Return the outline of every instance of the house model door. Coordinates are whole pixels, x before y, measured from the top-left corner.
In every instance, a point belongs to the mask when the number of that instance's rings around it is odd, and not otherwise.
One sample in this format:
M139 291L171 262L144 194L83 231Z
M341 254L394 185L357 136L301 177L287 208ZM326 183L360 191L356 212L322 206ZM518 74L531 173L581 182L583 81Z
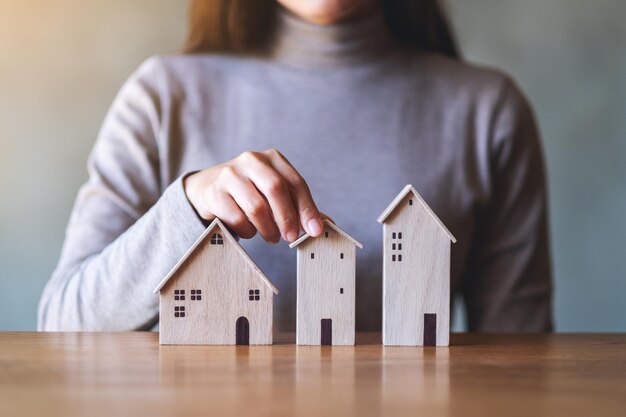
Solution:
M236 323L236 345L249 345L249 320L245 317L239 317Z
M332 319L322 319L321 322L321 345L332 345Z
M437 318L437 314L424 314L424 335L423 346L436 346L436 338Z

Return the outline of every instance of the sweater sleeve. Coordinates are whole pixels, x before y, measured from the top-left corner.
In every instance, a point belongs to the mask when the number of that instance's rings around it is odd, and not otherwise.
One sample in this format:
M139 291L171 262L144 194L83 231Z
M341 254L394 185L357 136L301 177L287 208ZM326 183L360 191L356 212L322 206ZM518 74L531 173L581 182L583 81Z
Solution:
M526 331L552 331L552 294L551 273L548 234L546 183L544 165L539 135L532 112L527 102L513 82L505 80L492 122L489 155L490 201L478 214L478 226L472 246L463 293L468 315L469 330L486 332L499 331L515 332Z
M110 109L88 162L89 178L79 192L66 232L66 238L59 263L43 292L39 306L38 329L48 331L114 331L150 329L158 321L158 296L152 293L155 287L204 229L204 225L186 198L181 177L169 185L160 184L158 140L161 116L159 97L159 69L157 60L153 59L146 62L124 85Z

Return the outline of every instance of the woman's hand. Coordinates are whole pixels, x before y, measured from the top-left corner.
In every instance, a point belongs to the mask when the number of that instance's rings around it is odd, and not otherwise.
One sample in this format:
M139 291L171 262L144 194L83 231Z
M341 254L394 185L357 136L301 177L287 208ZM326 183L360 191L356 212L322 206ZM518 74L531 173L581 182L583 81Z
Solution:
M244 152L233 160L188 176L184 182L185 194L201 218L209 221L217 217L241 238L251 238L258 232L266 241L275 243L279 241L281 236L288 242L296 240L301 229L314 236L319 236L323 230L322 217L313 200L308 186L302 177L282 154L273 148L262 152Z

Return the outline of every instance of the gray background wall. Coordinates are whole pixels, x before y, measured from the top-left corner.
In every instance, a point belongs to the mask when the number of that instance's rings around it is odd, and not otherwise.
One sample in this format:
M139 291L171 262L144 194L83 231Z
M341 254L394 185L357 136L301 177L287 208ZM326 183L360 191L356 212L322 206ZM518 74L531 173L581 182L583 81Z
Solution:
M513 75L528 95L535 108L542 129L549 172L553 250L556 279L556 319L558 331L626 331L626 254L622 237L626 235L626 15L625 0L449 0L449 7L466 57L471 61L498 67ZM65 226L78 186L86 179L85 162L107 108L125 78L149 55L176 51L184 36L185 6L181 0L61 0L54 2L39 0L0 0L0 235L0 330L34 330L38 297L59 256Z

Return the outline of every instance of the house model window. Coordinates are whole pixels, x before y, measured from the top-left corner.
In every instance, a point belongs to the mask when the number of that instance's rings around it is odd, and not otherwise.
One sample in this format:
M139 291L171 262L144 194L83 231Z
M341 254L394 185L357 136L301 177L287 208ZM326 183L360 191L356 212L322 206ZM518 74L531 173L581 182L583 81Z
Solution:
M185 316L185 307L183 306L175 306L175 310L174 315L176 318L184 318Z
M411 199L409 199L409 206L412 206L413 204L413 200Z
M340 294L344 294L344 288L340 288Z
M174 300L177 301L184 301L185 299L185 290L183 289L179 290L175 290L174 293Z
M344 259L344 253L340 253L340 259Z
M310 256L311 259L314 259L314 253L311 253Z
M392 243L391 246L392 251L402 251L402 243ZM395 261L401 262L402 260L402 254L392 254L391 258L392 262L397 262ZM396 239L398 240L402 239L402 232L393 232L392 235L392 239Z
M258 289L251 290L253 289L249 290L249 301L259 301L260 299L260 290Z
M212 245L223 245L223 238L221 234L217 233L216 233L211 236L210 243Z
M194 301L201 301L202 297L201 292L201 290L197 289L192 289L191 292L191 300Z

